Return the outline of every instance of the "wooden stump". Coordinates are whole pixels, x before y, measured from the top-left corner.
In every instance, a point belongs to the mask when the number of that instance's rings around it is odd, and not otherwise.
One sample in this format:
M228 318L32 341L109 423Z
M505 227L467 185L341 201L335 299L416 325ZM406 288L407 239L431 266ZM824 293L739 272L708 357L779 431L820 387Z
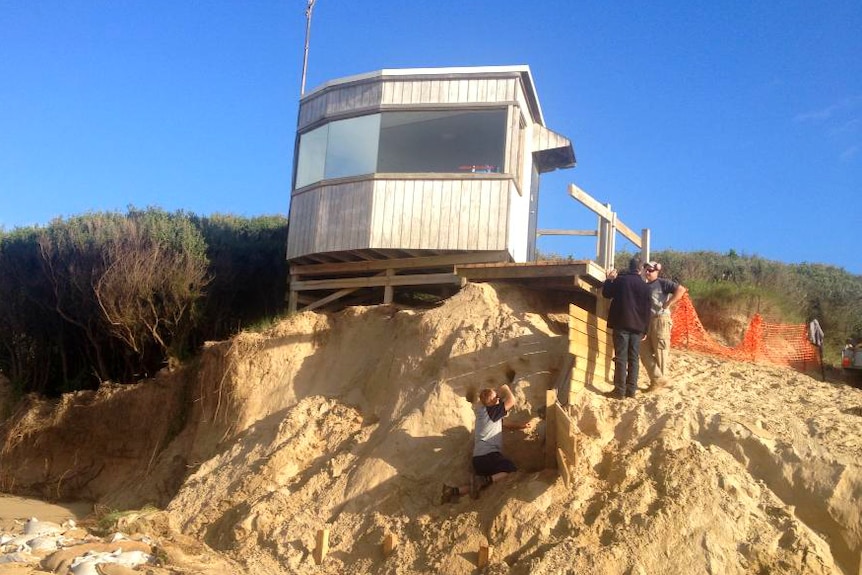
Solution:
M384 557L388 557L394 550L397 547L398 543L397 537L393 534L389 533L385 535L383 542L383 551Z
M553 469L556 465L557 438L556 437L556 409L557 395L555 390L546 390L545 443L545 468Z
M316 565L321 565L328 552L329 546L329 528L325 528L318 531L316 537L316 546L313 554Z

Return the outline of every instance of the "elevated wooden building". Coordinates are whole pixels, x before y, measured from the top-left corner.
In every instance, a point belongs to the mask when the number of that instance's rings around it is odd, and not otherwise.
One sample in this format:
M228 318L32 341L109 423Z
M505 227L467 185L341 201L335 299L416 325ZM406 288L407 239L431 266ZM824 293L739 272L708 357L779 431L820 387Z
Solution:
M598 295L607 267L613 265L616 233L621 233L649 259L649 229L639 236L620 221L609 205L600 203L572 183L568 195L598 215L596 230L537 230L540 175L576 165L571 141L546 127L530 70L525 66L385 70L331 81L307 94L300 102L287 250L290 267L289 309L392 302L396 289L406 288L453 293L466 281L520 282L541 290L543 308L553 307L552 299L562 299L569 314L568 350L552 388L547 390L546 464L558 467L567 485L572 476L579 438L575 424L563 407L586 388L601 391L613 374L613 345L606 321L608 303ZM536 262L536 237L541 234L597 236L596 261ZM538 353L532 345L525 354Z
M576 165L571 141L547 128L528 66L489 67L401 69L385 70L333 80L306 94L300 101L287 251L291 269L290 309L319 307L343 298L357 302L389 302L397 286L456 287L464 280L456 268L467 264L520 263L534 261L540 174Z

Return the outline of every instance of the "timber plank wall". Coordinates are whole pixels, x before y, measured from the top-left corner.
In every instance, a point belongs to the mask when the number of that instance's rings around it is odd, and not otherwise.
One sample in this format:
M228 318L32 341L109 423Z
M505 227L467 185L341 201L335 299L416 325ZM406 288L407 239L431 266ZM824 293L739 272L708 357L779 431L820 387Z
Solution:
M545 446L546 467L557 467L567 487L571 485L577 459L579 435L576 423L563 405L572 405L576 396L584 391L585 387L594 387L595 382L607 382L613 379L613 352L612 335L607 326L606 318L598 314L606 315L606 306L599 303L599 314L589 312L573 304L569 305L569 326L568 359L563 376L568 378L568 384L548 392Z
M569 305L569 353L573 361L570 381L568 398L561 398L566 404L571 404L574 396L583 391L585 387L593 387L595 382L606 382L612 380L613 372L613 343L612 334L607 325L607 320L598 314L592 313L574 305Z
M293 196L294 210L304 216L291 223L287 259L311 253L363 249L406 249L499 251L507 248L508 197L515 185L510 179L438 180L424 180L386 179L376 177L348 183L321 185L312 192Z
M427 250L432 253L451 251L517 251L520 235L517 222L527 217L529 199L524 196L522 177L525 169L525 130L540 113L535 96L523 87L524 75L511 69L465 78L462 73L430 80L428 75L374 76L322 87L301 101L297 136L327 122L388 110L483 109L508 108L505 165L500 173L414 174L396 173L378 173L317 183L293 191L287 255L288 260L311 254L360 250ZM547 139L549 132L536 123L537 134Z
M502 103L511 103L523 97L519 75L508 73L508 77L445 78L429 80L420 76L414 78L409 76L357 81L351 84L342 84L329 89L325 87L318 93L312 94L302 102L299 118L299 126L302 130L325 119L331 120L340 116L372 111L387 106L451 104L472 104L498 107Z

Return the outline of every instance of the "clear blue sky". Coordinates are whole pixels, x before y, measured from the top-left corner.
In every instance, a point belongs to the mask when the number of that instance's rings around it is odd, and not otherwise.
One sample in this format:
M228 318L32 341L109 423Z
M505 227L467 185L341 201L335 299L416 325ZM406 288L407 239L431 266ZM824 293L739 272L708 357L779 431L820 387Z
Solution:
M594 228L595 217L566 195L567 183L574 183L613 208L631 229L651 228L654 249L735 251L778 261L828 263L862 275L862 1L711 2L583 2L576 0L418 0L403 2L372 0L318 0L313 12L307 90L334 78L387 68L529 64L548 127L573 140L579 166L542 178L539 225L544 228ZM201 214L227 213L248 216L288 213L291 173L305 29L305 0L0 0L0 225L6 230L88 212L152 206ZM541 239L541 250L593 259L594 239Z

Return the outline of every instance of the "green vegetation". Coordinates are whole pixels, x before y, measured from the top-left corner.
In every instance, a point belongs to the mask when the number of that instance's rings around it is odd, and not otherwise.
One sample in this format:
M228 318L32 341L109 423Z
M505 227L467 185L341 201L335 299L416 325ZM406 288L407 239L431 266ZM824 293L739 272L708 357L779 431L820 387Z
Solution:
M164 366L189 357L206 341L224 339L244 328L264 329L283 313L288 269L285 259L288 220L280 216L245 218L228 215L202 217L182 212L169 213L157 208L130 209L125 213L91 213L39 226L0 231L0 371L11 379L15 394L38 393L53 396L69 391L95 388L101 381L132 382L152 375ZM798 324L817 317L826 333L825 358L834 362L845 338L862 336L862 278L835 267L816 264L788 265L735 253L663 251L652 256L663 263L665 275L685 283L699 312L716 317L761 314L767 321ZM411 305L432 305L440 296L423 293L410 301ZM618 253L618 268L624 268L631 254ZM542 259L572 261L571 256L550 255Z
M170 362L186 358L207 339L223 339L247 325L278 313L282 308L287 272L285 257L287 220L279 217L241 218L220 215L204 218L182 212L170 213L153 207L143 210L131 208L125 213L92 213L52 222L47 226L0 231L0 370L12 380L16 392L53 395L72 390L93 388L103 381L129 382L151 375Z
M102 537L107 536L114 532L121 531L128 531L128 525L138 520L152 514L160 512L157 508L153 506L148 505L139 510L96 509L97 520L90 530L95 534Z
M788 264L771 261L755 256L740 255L732 249L726 254L705 251L683 252L669 250L652 253L651 259L662 262L664 276L673 278L686 286L698 312L752 315L759 312L767 321L778 323L805 323L816 317L825 333L824 356L827 362L838 363L841 346L848 337L862 337L862 276L853 275L838 267L812 263ZM619 269L625 269L633 253L617 253L616 264Z

